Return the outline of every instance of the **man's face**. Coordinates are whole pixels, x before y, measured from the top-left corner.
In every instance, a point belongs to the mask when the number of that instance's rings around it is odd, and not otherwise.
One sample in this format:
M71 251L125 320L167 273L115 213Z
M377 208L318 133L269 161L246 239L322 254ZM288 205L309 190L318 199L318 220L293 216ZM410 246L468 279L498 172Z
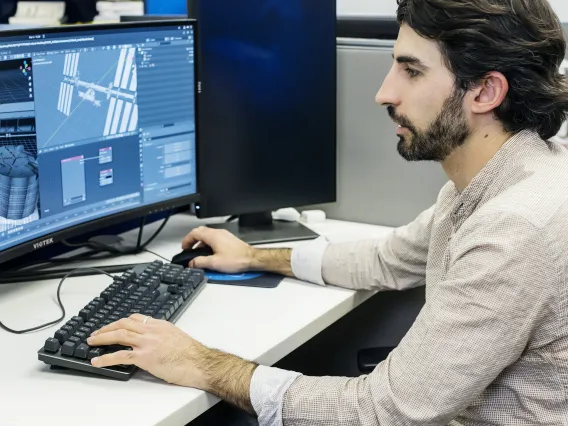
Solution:
M394 64L376 97L377 102L386 106L390 116L398 126L396 132L400 140L397 147L401 156L409 161L442 161L457 147L462 145L470 134L470 130L464 108L463 91L454 89L455 77L444 64L442 55L436 43L421 37L407 25L402 25L394 50Z

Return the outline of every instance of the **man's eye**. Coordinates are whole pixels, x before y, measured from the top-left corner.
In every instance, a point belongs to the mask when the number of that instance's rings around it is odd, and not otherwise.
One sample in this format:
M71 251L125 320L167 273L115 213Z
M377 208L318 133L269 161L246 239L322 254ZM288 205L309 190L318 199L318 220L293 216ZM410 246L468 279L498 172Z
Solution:
M411 68L406 68L405 70L411 78L414 78L421 74L420 73L420 72Z

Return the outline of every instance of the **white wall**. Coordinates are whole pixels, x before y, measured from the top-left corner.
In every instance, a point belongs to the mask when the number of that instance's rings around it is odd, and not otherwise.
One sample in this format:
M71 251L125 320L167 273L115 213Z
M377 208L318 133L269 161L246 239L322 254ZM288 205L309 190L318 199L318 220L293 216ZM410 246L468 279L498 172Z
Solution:
M396 0L338 0L338 15L363 15L367 14L374 15L395 15L397 7ZM564 22L568 22L568 0L549 0L560 19Z
M364 15L368 14L373 15L395 15L397 8L397 4L396 0L337 0L338 14L341 15ZM564 0L557 0L562 1Z
M555 11L559 17L561 21L565 23L568 22L568 2L565 0L549 0Z

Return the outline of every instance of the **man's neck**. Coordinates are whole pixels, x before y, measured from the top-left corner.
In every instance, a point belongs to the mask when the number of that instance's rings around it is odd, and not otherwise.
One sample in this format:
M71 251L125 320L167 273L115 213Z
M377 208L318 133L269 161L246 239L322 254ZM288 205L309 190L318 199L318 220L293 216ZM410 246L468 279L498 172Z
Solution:
M453 181L457 190L461 193L501 148L512 135L503 131L495 130L488 130L474 132L463 145L452 152L442 163L445 172L449 179Z

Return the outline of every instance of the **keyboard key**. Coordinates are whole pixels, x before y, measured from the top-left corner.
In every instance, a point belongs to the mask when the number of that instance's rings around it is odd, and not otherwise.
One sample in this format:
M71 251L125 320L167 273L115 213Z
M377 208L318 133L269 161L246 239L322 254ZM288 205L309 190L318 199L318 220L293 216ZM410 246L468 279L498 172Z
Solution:
M163 309L157 312L158 315L163 315L165 320L168 320L171 316L171 314L169 310L165 310Z
M61 331L62 330L68 331L67 332L70 337L75 331L72 326L71 326L67 324L65 326L61 327Z
M167 284L173 284L175 283L176 275L172 273L166 273L163 278L163 282Z
M61 352L63 355L72 356L74 355L75 347L76 347L76 343L69 340L69 341L64 342L64 343L61 348Z
M80 327L78 331L86 334L87 336L91 334L93 330L85 325L86 326Z
M182 293L184 300L185 300L190 296L193 291L193 289L188 287L184 287Z
M101 308L106 303L105 300L100 297L95 297L91 303L93 303L97 306L96 307L97 310Z
M103 347L96 347L90 349L88 354L87 359L90 360L96 357L98 357L104 354L105 352L105 351Z
M44 346L44 350L48 352L56 353L59 349L61 345L60 341L58 339L54 338L48 338L45 343Z
M83 326L84 322L85 322L83 318L79 316L74 316L70 319L73 321L77 322L79 327Z
M79 337L72 335L74 336L72 336L67 340L74 343L77 345L81 343L81 341Z
M87 359L87 358L90 348L86 343L82 343L75 348L74 356L77 358L83 359Z
M68 324L71 328L72 327L74 333L79 327L79 323L77 321L71 320L67 322L67 326Z
M93 313L90 309L83 309L79 312L79 316L86 322L89 320Z
M70 335L68 331L63 329L59 329L61 330L56 331L54 335L54 338L58 340L60 344L62 344L68 339Z
M74 333L74 336L78 338L82 341L85 341L90 334L91 333L86 333L79 331L78 331Z
M109 307L113 309L115 309L121 304L117 301L113 300L109 301L107 305Z
M172 293L173 294L177 294L175 293L181 292L181 288L176 284L172 284L168 286L168 292Z

